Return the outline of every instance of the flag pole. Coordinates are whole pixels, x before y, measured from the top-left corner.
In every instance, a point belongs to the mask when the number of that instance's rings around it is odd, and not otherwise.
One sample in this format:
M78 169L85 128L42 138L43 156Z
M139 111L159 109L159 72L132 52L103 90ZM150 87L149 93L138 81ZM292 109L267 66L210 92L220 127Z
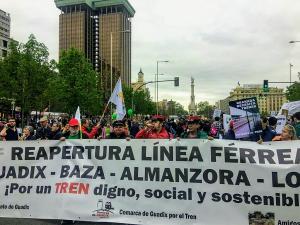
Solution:
M101 124L102 121L106 112L109 105L110 101L106 104L106 106L100 119L99 123Z
M78 105L75 115L75 117L78 121L79 125L79 129L80 139L82 139L82 132L81 119L80 108Z

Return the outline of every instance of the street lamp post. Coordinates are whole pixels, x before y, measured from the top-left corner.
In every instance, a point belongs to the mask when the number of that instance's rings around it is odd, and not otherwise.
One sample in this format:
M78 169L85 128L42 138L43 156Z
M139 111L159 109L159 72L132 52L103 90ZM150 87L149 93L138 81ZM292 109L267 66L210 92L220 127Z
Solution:
M112 96L113 86L113 80L112 76L113 78L112 72L113 74L113 67L112 63L113 59L112 60L113 56L112 58L113 50L113 33L130 33L130 30L124 30L122 31L113 31L115 32L111 31L110 34L110 68L111 66L110 71L110 88L111 94ZM112 112L112 103L111 105L111 114Z
M292 44L295 43L300 42L300 41L291 41L288 43Z
M293 65L291 63L289 64L290 70L290 86L292 82L291 83L291 79L292 69Z
M300 42L300 41L295 41L293 40L288 42L291 44L292 44ZM293 66L290 62L290 86L291 84L291 67ZM298 76L299 76L299 75L298 74ZM299 78L300 80L300 77Z
M157 63L157 72L155 78L156 78L155 81L156 83L155 84L156 90L155 88L156 103L156 113L158 116L158 73L159 75L158 68L158 64L161 63L167 63L170 61L166 60L158 60Z

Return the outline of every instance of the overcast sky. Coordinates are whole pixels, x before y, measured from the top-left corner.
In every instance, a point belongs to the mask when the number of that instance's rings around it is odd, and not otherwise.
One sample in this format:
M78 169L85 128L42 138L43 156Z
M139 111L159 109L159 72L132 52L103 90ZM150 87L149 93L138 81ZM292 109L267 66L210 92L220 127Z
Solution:
M159 79L171 79L175 76L180 76L180 87L173 87L173 83L159 84L159 93L160 99L171 99L182 103L187 109L190 99L190 76L195 78L195 88L196 102L208 100L211 104L228 96L231 89L235 87L238 81L242 84L261 84L265 78L271 81L289 81L289 63L293 63L292 80L298 79L297 74L300 69L300 43L289 44L289 40L300 40L300 0L294 0L194 0L184 1L180 0L129 0L136 10L136 14L132 21L133 25L132 58L132 80L135 81L140 68L144 71L146 81L154 80L157 60L169 60L170 63L159 64L159 73L165 73ZM50 58L58 59L58 22L59 10L55 8L54 0L1 0L0 5L1 9L11 14L11 37L25 43L30 33L35 34L39 41L45 43L49 49ZM154 85L149 85L150 92L154 93ZM276 85L284 88L287 85Z

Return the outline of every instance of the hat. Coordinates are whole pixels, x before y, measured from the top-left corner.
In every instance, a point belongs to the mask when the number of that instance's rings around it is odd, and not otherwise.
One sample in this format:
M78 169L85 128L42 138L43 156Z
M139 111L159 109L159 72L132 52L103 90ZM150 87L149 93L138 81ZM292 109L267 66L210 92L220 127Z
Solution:
M165 117L161 115L155 115L151 117L151 121L158 121L162 122L165 121Z
M200 123L198 122L202 119L198 116L189 116L187 119L188 122Z
M41 118L40 121L40 122L44 122L48 121L48 118L45 116Z
M72 127L75 126L79 126L79 123L77 119L73 118L69 121L69 125Z
M113 122L112 126L114 127L119 126L123 126L124 128L125 124L122 120L117 120Z

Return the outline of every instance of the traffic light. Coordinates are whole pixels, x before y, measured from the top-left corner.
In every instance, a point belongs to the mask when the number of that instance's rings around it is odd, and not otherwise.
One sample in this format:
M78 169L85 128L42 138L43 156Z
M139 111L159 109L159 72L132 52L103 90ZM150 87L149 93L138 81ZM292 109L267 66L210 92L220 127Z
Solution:
M265 92L269 92L269 87L268 80L264 80L263 87L263 91Z
M174 80L174 86L177 87L179 86L179 77L175 77Z

